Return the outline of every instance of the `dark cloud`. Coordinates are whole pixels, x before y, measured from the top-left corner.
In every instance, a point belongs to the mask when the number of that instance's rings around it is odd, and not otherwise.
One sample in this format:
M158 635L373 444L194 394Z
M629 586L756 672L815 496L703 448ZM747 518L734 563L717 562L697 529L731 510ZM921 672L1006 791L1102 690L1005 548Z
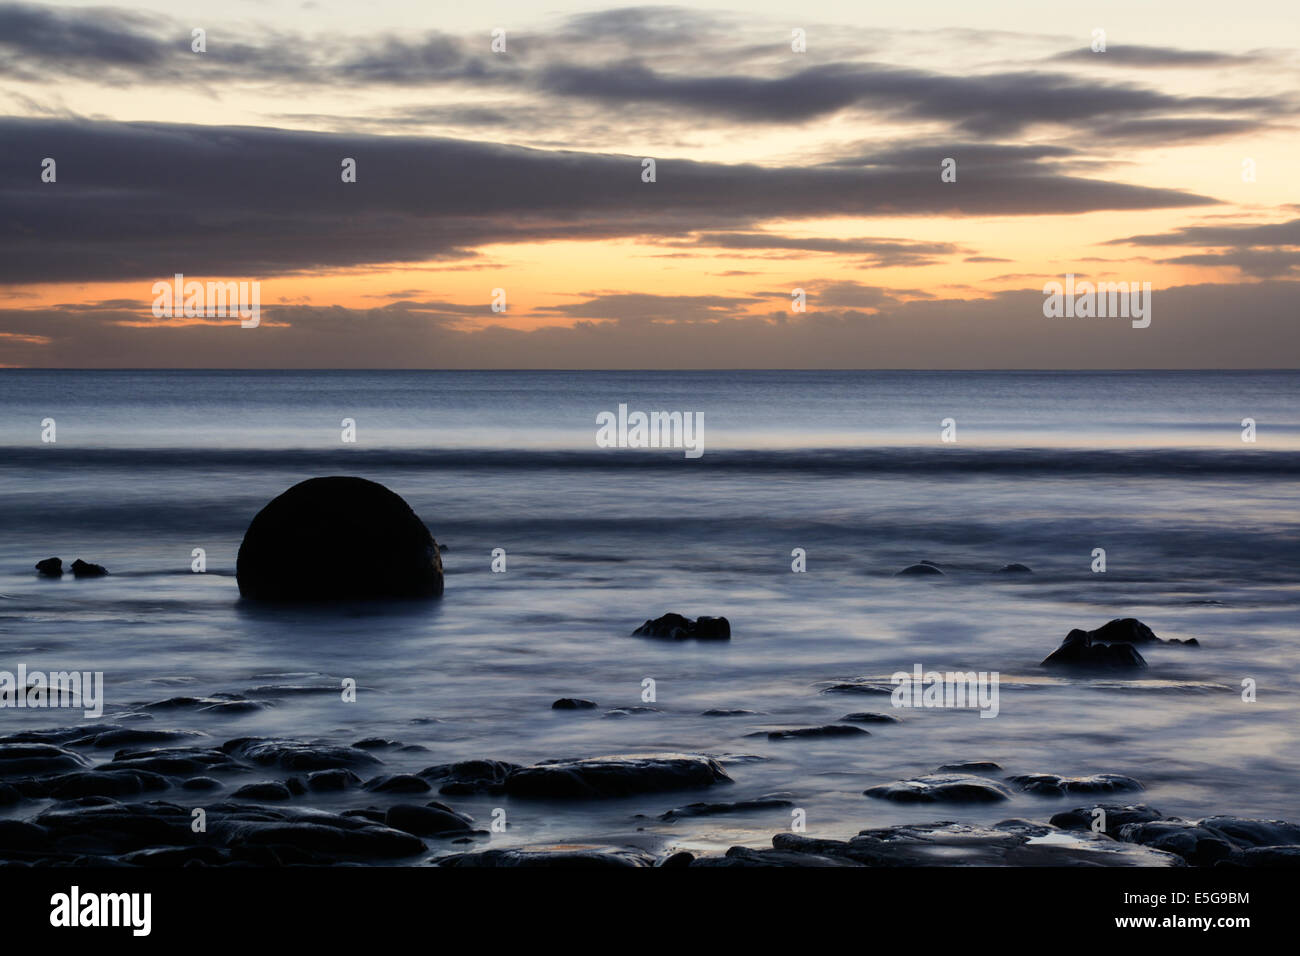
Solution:
M766 233L704 233L693 238L694 246L738 250L787 250L797 252L828 253L844 255L865 255L872 264L878 266L913 266L934 263L937 257L956 254L962 250L954 243L897 239L869 238L792 237Z
M1228 224L1208 226L1190 226L1165 233L1138 235L1112 240L1106 244L1115 245L1164 246L1191 245L1206 247L1249 246L1300 246L1300 218L1285 222L1264 224Z
M0 282L142 278L173 274L258 276L368 264L466 258L478 245L559 239L682 238L698 233L748 231L767 220L842 216L975 215L1005 216L1198 206L1215 200L1180 191L1127 185L1022 168L969 169L958 184L940 184L935 167L766 167L659 159L656 183L641 182L641 157L526 149L458 140L384 136L348 136L258 128L80 122L0 118L0 178L9 185L0 195ZM358 182L343 184L339 174L344 156L358 160ZM39 181L43 157L57 159L58 182Z
M1108 45L1104 52L1095 52L1089 47L1064 51L1048 59L1052 62L1088 62L1092 64L1147 68L1190 68L1252 66L1270 62L1273 57L1266 51L1254 51L1238 54L1216 51L1193 50L1141 45Z

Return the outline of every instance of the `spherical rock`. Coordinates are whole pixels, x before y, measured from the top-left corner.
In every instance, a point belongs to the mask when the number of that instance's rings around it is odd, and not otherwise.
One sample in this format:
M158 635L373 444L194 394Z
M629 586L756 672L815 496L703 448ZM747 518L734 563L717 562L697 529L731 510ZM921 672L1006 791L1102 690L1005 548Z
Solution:
M237 560L237 578L241 596L252 600L274 602L318 602L365 599L432 598L443 594L443 571L438 546L428 529L401 497L379 483L356 477L323 477L302 481L271 501L253 519L242 541Z

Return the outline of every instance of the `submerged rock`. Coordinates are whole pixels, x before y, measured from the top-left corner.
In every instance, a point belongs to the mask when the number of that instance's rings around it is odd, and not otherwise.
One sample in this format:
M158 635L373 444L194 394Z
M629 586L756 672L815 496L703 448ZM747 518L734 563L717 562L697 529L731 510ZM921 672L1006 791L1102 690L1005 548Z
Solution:
M867 796L905 803L932 802L995 802L1008 800L1011 794L998 783L978 776L959 773L944 773L924 775L909 779L872 787L863 792Z
M523 769L521 765L495 760L468 760L432 766L418 772L417 776L439 786L439 793L450 795L460 795L486 793L495 794L504 792L506 779L511 773Z
M75 577L79 578L88 577L99 577L109 575L107 569L102 565L85 562L80 559L75 559L71 566L71 569Z
M944 572L935 564L928 562L922 562L905 567L896 573L896 576L944 576Z
M31 774L47 774L84 768L89 763L78 754L53 744L37 743L2 743L0 747L0 777Z
M1051 825L1068 830L1091 830L1095 819L1102 824L1101 831L1114 836L1122 826L1132 823L1143 823L1161 819L1164 815L1159 811L1145 805L1127 805L1107 804L1094 807L1082 807L1056 813L1050 819ZM1098 816L1095 810L1101 810L1102 814Z
M684 818L709 816L793 807L794 803L789 799L769 798L759 798L753 800L719 803L698 802L667 811L659 816L660 820L669 821Z
M901 723L902 719L895 716L881 713L869 712L856 712L845 715L841 720L859 723Z
M379 483L355 477L322 477L301 482L274 499L255 516L245 534L237 557L237 578L241 596L252 600L274 602L325 602L362 599L432 598L443 593L443 570L439 549L428 529L402 498Z
M1005 574L1033 574L1032 569L1021 563L1010 563L998 569L996 573Z
M760 731L746 736L765 736L770 740L779 740L816 737L869 736L869 732L859 727L849 725L833 724L817 727L788 729L773 731Z
M656 862L656 856L638 847L575 843L546 844L487 850L456 855L436 860L437 865L446 867L555 868L618 868L653 867Z
M422 793L433 789L427 781L418 776L410 774L392 774L379 776L367 781L363 784L363 789L371 792L390 793Z
M1099 670L1123 670L1142 669L1146 667L1146 661L1131 643L1093 643L1090 632L1075 629L1070 631L1061 645L1041 663L1042 667Z
M567 698L562 698L555 700L551 706L553 710L571 710L594 709L598 706L596 702L587 699Z
M712 617L702 616L693 621L677 613L668 613L657 619L649 620L632 632L632 636L640 636L678 640L688 639L729 641L731 636L729 620L724 617Z
M1141 783L1131 777L1119 774L1104 773L1078 777L1067 777L1054 774L1036 773L1008 777L1009 781L1017 785L1023 791L1040 795L1057 796L1069 793L1101 793L1139 791L1144 789Z
M505 779L504 792L510 796L553 798L604 798L682 789L701 788L724 782L728 783L732 780L717 761L706 756L675 753L640 755L615 755L593 758L542 763L512 771Z
M398 804L389 808L384 817L385 826L418 836L441 835L451 833L466 833L471 831L472 819L463 814L459 814L443 806L423 806L408 804Z
M367 751L352 747L308 744L292 740L273 738L242 737L227 741L221 748L223 752L263 766L276 766L288 771L308 771L378 765L382 762Z
M35 567L39 574L48 577L61 577L64 573L61 559L57 557L51 557L37 562Z

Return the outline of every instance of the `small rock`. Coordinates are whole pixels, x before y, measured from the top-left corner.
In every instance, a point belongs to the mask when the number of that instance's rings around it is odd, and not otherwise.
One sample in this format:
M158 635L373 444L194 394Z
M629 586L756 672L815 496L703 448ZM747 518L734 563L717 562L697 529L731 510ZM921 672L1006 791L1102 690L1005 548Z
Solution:
M925 775L888 784L871 787L863 792L867 796L905 803L956 802L996 802L1010 799L1010 793L998 783L974 775L957 773Z
M926 562L922 562L905 567L896 573L896 576L944 576L944 572L935 564Z
M84 562L80 559L75 559L71 566L72 571L75 577L79 578L88 577L99 577L107 575L109 572L102 565Z
M594 709L598 706L596 702L591 700L574 698L562 698L555 700L551 706L553 710L567 710Z
M1006 778L1025 792L1050 796L1059 796L1068 793L1101 793L1139 791L1144 789L1141 783L1130 777L1118 774L1106 773L1077 777L1067 777L1054 774L1037 773L1013 776Z
M712 617L702 616L693 621L679 614L669 613L657 619L649 620L632 632L634 636L640 636L678 640L688 639L729 641L731 636L729 620L724 617Z
M52 557L37 562L35 566L40 575L50 577L61 577L64 573L61 559L57 557Z
M856 726L835 724L816 727L790 729L766 732L761 731L747 736L765 736L770 740L780 740L813 737L825 737L858 736L869 735L868 731Z
M1010 574L1033 574L1032 570L1026 565L1019 563L1012 563L1003 566L995 573Z

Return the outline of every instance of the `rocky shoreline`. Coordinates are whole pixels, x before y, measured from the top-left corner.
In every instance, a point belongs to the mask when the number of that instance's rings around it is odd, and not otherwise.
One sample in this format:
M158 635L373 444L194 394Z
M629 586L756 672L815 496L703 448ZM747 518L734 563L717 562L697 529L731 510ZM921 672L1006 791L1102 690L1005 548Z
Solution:
M19 815L0 819L0 863L12 866L255 866L365 864L498 867L573 866L1293 866L1300 863L1300 824L1219 816L1187 821L1139 803L1081 802L1041 820L1014 818L986 826L947 819L864 830L847 840L824 839L798 832L777 832L765 847L734 846L722 853L686 852L672 837L629 821L627 832L555 843L491 847L492 832L439 797L496 793L512 800L583 802L640 796L664 802L660 822L793 807L787 793L746 800L674 801L673 796L726 787L746 762L721 754L653 753L542 761L530 766L488 759L436 764L414 773L384 773L379 751L404 748L396 741L364 740L345 747L283 738L237 737L218 744L198 732L99 725L23 732L0 738L0 807ZM1068 778L1050 773L1010 774L991 761L969 761L865 790L864 798L947 805L1006 801L1015 790L1044 797L1109 797L1143 790L1140 781L1117 773ZM294 805L324 793L356 795L356 806L338 811ZM96 762L92 757L112 749L112 758Z

